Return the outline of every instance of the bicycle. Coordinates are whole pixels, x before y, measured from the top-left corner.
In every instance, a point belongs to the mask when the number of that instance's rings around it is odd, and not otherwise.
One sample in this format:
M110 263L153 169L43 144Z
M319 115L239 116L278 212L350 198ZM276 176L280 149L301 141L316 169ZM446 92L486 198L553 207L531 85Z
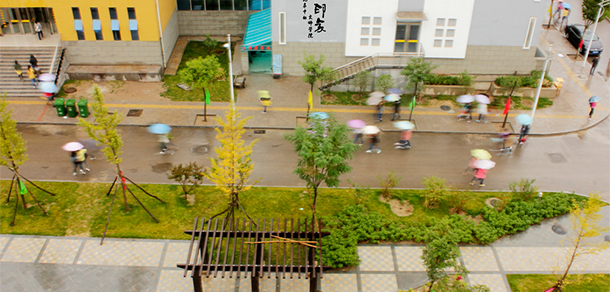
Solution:
M500 133L498 138L493 137L488 139L493 142L499 144L498 149L487 149L490 151L499 152L499 155L508 155L512 154L513 145L509 146L506 146L506 141L507 141L510 134L505 132L504 133Z

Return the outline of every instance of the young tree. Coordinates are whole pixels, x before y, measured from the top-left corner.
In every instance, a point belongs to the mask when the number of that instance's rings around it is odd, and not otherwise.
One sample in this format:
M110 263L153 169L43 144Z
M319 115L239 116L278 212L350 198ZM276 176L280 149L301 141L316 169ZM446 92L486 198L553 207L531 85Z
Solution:
M411 103L411 111L409 120L410 120L413 112L414 105L418 97L419 91L425 82L429 80L433 77L432 70L436 68L437 66L425 61L422 56L418 58L411 58L409 62L400 73L406 77L407 85L407 89L414 88L414 94Z
M118 133L118 125L122 119L117 112L110 114L108 108L104 106L104 101L100 89L96 85L93 89L93 101L91 104L92 114L95 118L95 123L89 122L79 117L78 125L84 128L89 137L98 142L98 145L107 146L101 150L105 155L107 160L112 164L115 164L117 168L117 174L107 194L108 196L112 191L112 189L116 186L108 214L107 222L102 239L101 244L103 244L109 222L112 209L118 188L117 181L121 184L125 207L128 213L129 207L127 200L126 189L155 221L159 222L142 203L129 188L126 182L127 180L136 186L145 193L163 203L165 202L149 193L124 175L120 167L123 142L121 137Z
M429 287L428 291L431 291L435 283L443 279L447 278L448 274L447 272L449 268L464 268L458 263L458 259L460 256L460 252L457 243L455 242L447 236L441 236L430 241L423 250L422 257L429 281Z
M310 91L314 94L314 86L317 81L324 80L328 82L330 78L334 71L331 67L324 66L325 56L320 54L320 57L317 61L313 55L308 55L304 50L304 62L299 61L298 63L302 66L305 71L305 75L302 80L307 83L311 85Z
M207 121L207 106L210 102L209 93L207 89L211 84L213 82L224 77L225 73L220 64L217 57L213 55L210 55L205 58L200 57L186 62L186 67L179 71L178 74L183 83L190 84L194 88L202 90L205 98L204 109L204 121Z
M296 169L294 171L299 177L307 183L307 187L313 191L313 198L311 198L311 205L314 221L316 223L316 204L319 186L323 181L329 187L337 187L340 182L339 177L345 173L349 173L352 169L347 160L351 160L358 146L352 142L349 136L351 131L345 124L341 124L331 115L326 120L318 119L312 119L310 130L299 126L293 134L287 134L283 137L295 145L295 151L299 157Z
M369 71L359 71L354 77L354 81L361 95L366 91L366 89L370 82L371 74Z
M185 197L195 188L202 183L205 176L205 170L203 166L199 166L196 162L191 162L185 165L180 164L173 167L167 175L168 179L174 180L180 184L184 193Z
M259 140L255 140L246 146L242 136L245 131L243 127L249 118L239 120L240 114L236 112L233 103L226 115L226 120L222 120L219 116L216 120L223 129L215 128L217 133L216 138L222 145L216 148L217 158L211 158L212 165L204 176L215 183L217 188L225 194L229 196L229 204L225 210L213 216L213 218L226 213L227 223L234 220L236 208L241 209L248 218L250 218L240 202L239 195L252 187L258 180L251 184L247 184L254 165L251 160L252 147Z
M0 101L0 165L5 166L13 173L7 199L7 203L9 203L14 184L15 186L16 199L13 218L9 226L14 226L19 202L19 195L20 195L22 203L24 209L27 209L24 195L28 192L46 216L47 213L35 197L25 185L22 181L22 179L28 182L37 188L53 196L56 195L41 188L29 180L19 173L19 166L23 164L27 159L27 154L25 153L27 149L26 144L16 127L17 123L12 117L12 110L7 109L8 102L6 100L6 95L3 95Z
M605 0L582 0L582 16L584 23L584 30L582 34L584 37L588 29L589 29L590 25L594 24L597 19L597 15L599 11L600 7L600 3ZM604 13L600 16L599 20L603 20L605 16L606 17L610 17L610 3L606 3L604 7ZM581 45L577 50L576 57L578 56ZM589 41L583 38L583 42Z
M567 266L562 274L558 278L558 282L552 287L561 289L564 285L569 271L574 261L579 257L586 254L596 254L610 247L610 243L600 240L594 241L593 238L598 237L604 233L610 231L610 227L605 227L600 224L603 216L600 212L601 208L605 205L598 193L592 193L586 204L582 209L576 205L570 213L571 227L574 233L568 233L568 237L564 243L570 246L566 258Z
M391 75L387 74L385 74L378 77L376 85L381 92L387 93L387 92L389 89L394 87L394 81Z

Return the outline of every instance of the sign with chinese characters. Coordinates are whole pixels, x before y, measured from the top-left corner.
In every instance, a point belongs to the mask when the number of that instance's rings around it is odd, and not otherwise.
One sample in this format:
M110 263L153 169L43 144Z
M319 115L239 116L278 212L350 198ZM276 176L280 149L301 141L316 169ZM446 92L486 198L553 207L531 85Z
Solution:
M303 0L303 14L302 19L306 22L308 26L307 33L307 38L312 39L314 38L314 34L326 33L325 20L327 5L324 3L319 3L315 2L310 6L308 0Z

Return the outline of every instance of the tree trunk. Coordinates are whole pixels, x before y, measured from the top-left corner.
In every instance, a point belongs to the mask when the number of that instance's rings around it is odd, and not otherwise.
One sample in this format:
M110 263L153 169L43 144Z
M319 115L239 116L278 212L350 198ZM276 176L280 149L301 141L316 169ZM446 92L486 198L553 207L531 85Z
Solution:
M207 108L206 95L205 88L203 88L204 100L204 122L207 122Z
M127 212L129 212L130 209L129 208L126 195L126 182L122 172L118 163L117 165L118 175L120 180L124 201L125 207Z
M567 276L568 273L575 258L577 250L579 246L581 239L582 235L582 229L581 232L578 236L577 241L577 242L567 267L561 278L558 280L557 285L557 286L562 287L564 281Z

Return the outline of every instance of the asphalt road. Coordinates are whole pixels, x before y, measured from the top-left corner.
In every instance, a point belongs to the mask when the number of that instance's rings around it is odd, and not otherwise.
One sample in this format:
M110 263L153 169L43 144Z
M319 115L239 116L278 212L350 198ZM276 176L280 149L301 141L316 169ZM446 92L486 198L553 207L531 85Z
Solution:
M509 183L524 178L533 178L541 189L582 193L599 192L606 200L610 200L610 121L606 121L586 132L554 137L533 137L524 145L514 150L512 155L495 155L492 159L497 162L496 167L489 171L485 187L476 187L476 189L498 190L508 189ZM401 179L398 188L422 188L421 179L432 175L447 179L449 185L465 189L471 177L461 175L468 162L470 149L478 148L493 149L498 146L489 141L489 136L456 134L414 134L412 140L413 148L408 150L395 150L393 144L399 137L399 133L384 133L381 138L381 154L366 154L363 149L356 154L350 165L354 168L352 172L342 177L342 186L348 186L346 178L358 184L379 187L378 176L384 176L393 170ZM215 134L212 130L193 128L176 128L172 130L175 155L160 155L156 138L142 127L121 127L120 132L124 141L121 167L126 175L136 182L149 183L173 183L167 179L165 172L174 165L196 161L203 165L210 166L209 158L214 157ZM40 180L110 182L114 179L116 167L109 164L102 153L97 153L98 159L88 161L92 171L86 175L73 176L69 154L61 149L62 144L87 137L77 126L35 125L19 125L19 129L27 143L29 159L21 168L22 174L31 179ZM304 182L292 173L297 160L293 145L283 139L284 131L268 131L264 134L255 134L250 130L244 135L247 142L259 139L254 147L252 158L254 165L253 179L260 178L258 185L269 186L304 186ZM0 175L1 179L10 179L11 173L3 168Z

